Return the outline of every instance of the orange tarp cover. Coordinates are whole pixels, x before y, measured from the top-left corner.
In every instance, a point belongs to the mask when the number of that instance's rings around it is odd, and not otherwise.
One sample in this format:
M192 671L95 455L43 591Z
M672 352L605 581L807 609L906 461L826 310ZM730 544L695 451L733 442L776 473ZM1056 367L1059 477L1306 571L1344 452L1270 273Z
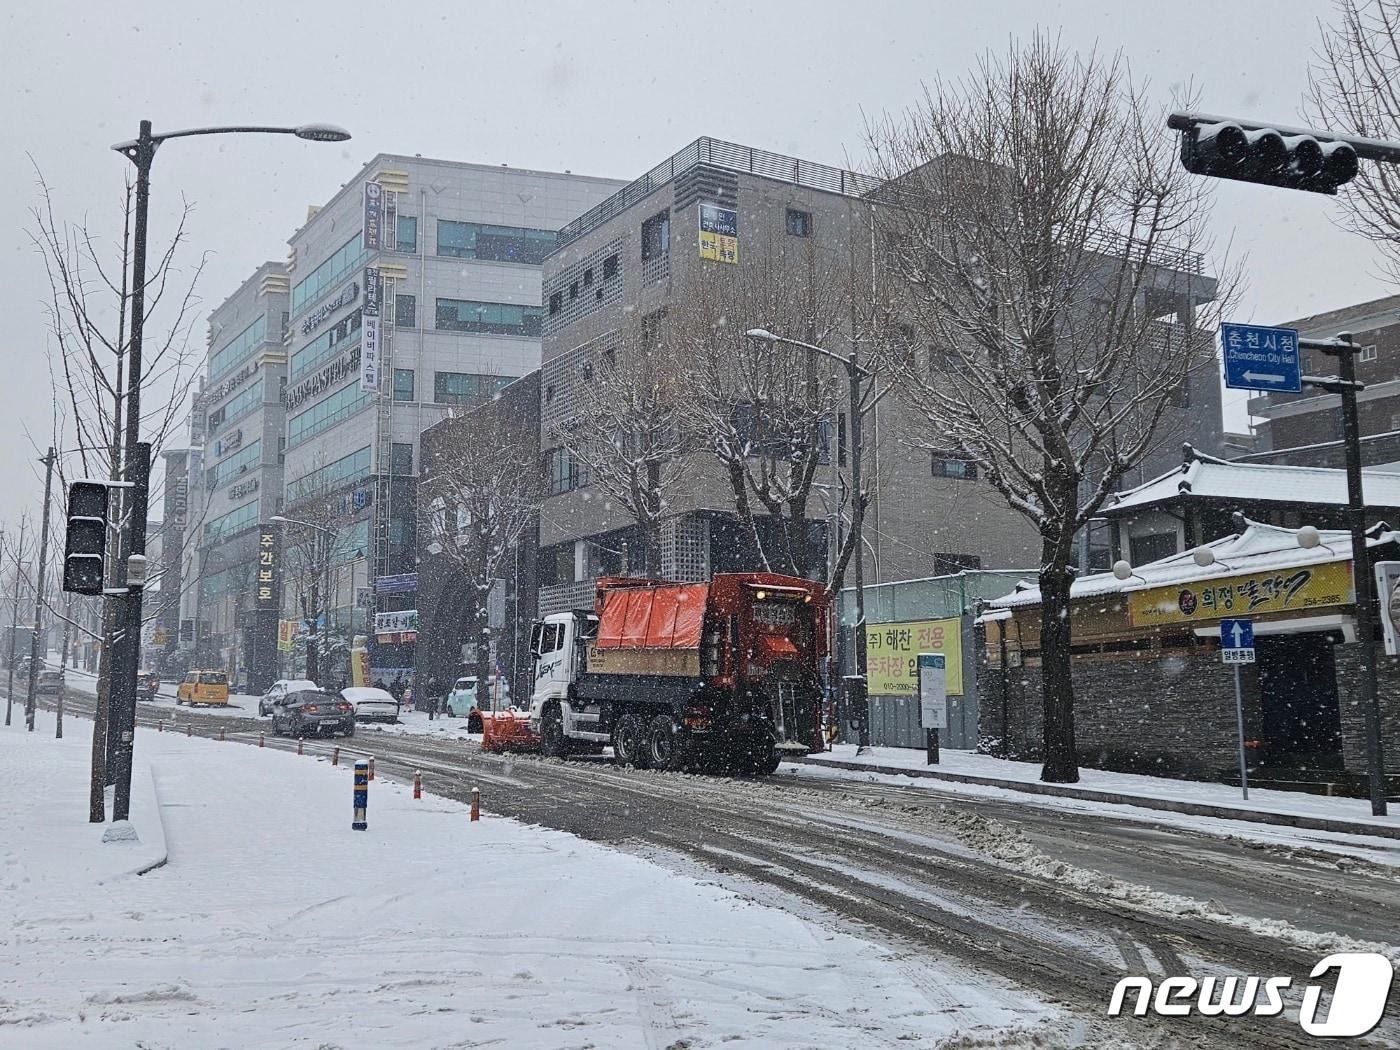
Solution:
M707 583L653 587L627 587L605 593L596 644L599 648L656 649L683 649L698 648L701 638L708 587Z

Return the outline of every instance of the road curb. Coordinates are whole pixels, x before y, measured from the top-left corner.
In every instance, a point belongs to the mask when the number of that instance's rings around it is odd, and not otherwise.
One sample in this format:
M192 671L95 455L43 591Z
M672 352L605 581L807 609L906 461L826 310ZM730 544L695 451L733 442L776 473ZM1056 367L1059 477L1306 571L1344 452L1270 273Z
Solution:
M805 764L846 770L930 779L997 788L1031 794L1075 799L1156 810L1309 830L1400 839L1400 827L1293 814L1250 811L1232 807L1167 799L1160 799L1061 785L1009 780L981 776L806 756L793 761Z

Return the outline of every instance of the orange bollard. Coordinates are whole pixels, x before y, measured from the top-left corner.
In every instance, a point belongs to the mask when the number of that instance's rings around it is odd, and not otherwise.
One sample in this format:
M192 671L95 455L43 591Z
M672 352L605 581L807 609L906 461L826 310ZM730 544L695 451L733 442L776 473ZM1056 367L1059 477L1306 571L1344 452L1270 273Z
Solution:
M158 732L163 732L164 720L158 720Z
M304 755L304 741L299 738L297 744L297 755Z
M186 731L186 736L191 738L192 734L192 724L187 722Z
M265 746L265 741L264 734L260 733L259 738L259 742L258 746L261 748Z
M333 748L332 759L332 766L338 766L339 754L339 746Z
M413 790L413 798L416 800L421 799L422 791L422 776L421 772L415 772Z
M368 780L372 782L375 778L375 761L373 757L368 758Z
M471 811L470 820L474 822L480 820L480 789L473 786L471 796Z

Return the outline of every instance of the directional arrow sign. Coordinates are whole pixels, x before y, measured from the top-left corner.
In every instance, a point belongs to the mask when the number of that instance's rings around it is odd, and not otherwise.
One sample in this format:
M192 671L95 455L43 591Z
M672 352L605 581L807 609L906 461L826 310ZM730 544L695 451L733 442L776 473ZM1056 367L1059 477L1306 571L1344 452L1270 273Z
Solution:
M1299 392L1301 388L1301 359L1299 354L1297 329L1222 323L1220 333L1226 387L1269 392Z
M1255 662L1254 637L1254 628L1252 619L1222 619L1220 623L1222 654L1222 661L1227 664L1250 663Z

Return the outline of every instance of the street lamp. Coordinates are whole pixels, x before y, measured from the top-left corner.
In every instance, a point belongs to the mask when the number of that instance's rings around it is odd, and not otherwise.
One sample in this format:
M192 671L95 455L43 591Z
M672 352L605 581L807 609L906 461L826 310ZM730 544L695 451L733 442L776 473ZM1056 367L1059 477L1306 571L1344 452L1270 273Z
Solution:
M316 531L322 536L323 556L320 560L323 579L320 601L318 601L316 576L313 568L311 587L311 600L312 626L314 630L319 604L324 604L324 609L319 611L324 618L322 631L329 633L330 603L330 562L337 534L335 530L310 522L281 515L271 515L269 521L297 526ZM316 644L323 634L313 631L308 634L306 656L306 677L313 681L319 681L319 660Z
M343 128L328 124L308 124L292 127L250 125L194 128L154 135L150 120L141 120L138 138L112 146L136 167L135 219L133 236L129 357L125 430L123 479L132 486L130 523L122 545L122 566L134 555L145 555L150 446L139 442L143 336L145 309L146 263L150 173L157 148L168 139L223 134L289 134L308 141L341 142L352 137ZM143 590L138 586L127 586L121 639L113 654L109 733L116 733L113 820L125 820L129 817L131 769L135 719L135 682L139 661Z
M862 482L862 414L876 402L865 404L861 383L874 374L859 363L859 343L853 338L849 352L845 357L817 345L782 336L762 328L752 328L745 333L748 339L772 345L785 344L828 358L841 364L847 372L849 391L848 427L850 432L852 508L851 526L854 537L854 584L856 607L854 630L855 656L855 673L848 681L846 693L849 712L857 721L858 753L869 747L870 741L867 677L868 659L865 631L863 520L865 504Z

